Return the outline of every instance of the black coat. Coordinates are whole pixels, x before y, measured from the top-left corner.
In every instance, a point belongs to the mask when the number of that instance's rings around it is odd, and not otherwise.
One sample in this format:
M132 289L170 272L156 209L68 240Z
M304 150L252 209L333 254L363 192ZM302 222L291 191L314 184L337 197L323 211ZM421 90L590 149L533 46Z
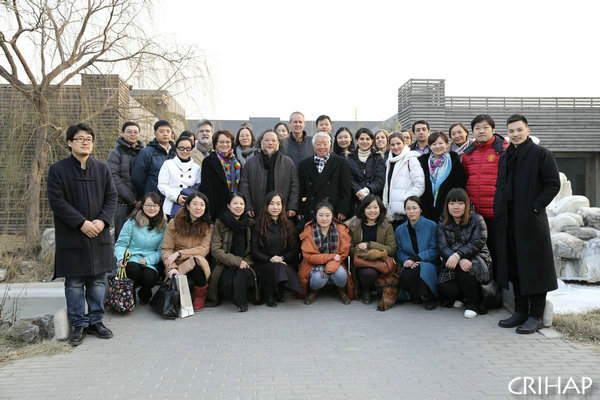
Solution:
M498 254L497 264L498 268L497 277L498 285L508 288L508 263L516 263L518 270L522 295L537 294L557 289L557 281L549 225L546 213L546 207L560 190L560 181L558 168L554 156L549 150L535 144L529 138L518 148L520 152L516 165L515 180L513 188L514 210L514 219L509 217L508 203L506 198L507 178L507 158L509 153L517 151L512 143L504 154L500 156L493 209L496 219ZM508 259L507 244L507 229L514 229L516 248L516 260Z
M117 194L108 165L101 161L89 158L85 170L81 168L80 163L75 157L71 156L53 164L49 168L47 182L47 191L49 204L54 214L56 245L54 278L63 277L78 277L93 276L110 271L115 268L116 262L110 232L110 223L113 219L117 200ZM87 220L91 221L96 219L104 220L105 226L102 232L95 238L89 238L81 232L80 227Z
M347 159L351 175L351 196L355 211L360 202L355 195L358 191L364 188L368 188L371 194L375 194L381 198L385 182L385 174L386 168L384 160L376 150L372 149L370 155L364 164L359 160L357 151L350 154Z
M349 217L350 209L350 173L348 165L345 159L334 154L330 154L330 157L322 172L319 174L315 163L313 157L306 158L300 163L298 172L300 187L300 212L304 217L307 222L314 218L316 205L321 201L326 200L332 204L336 213L341 213Z
M138 140L134 146L125 141L124 137L118 137L115 146L109 153L106 163L109 165L118 194L118 199L121 203L130 205L136 201L137 195L132 178L132 171L138 154L144 147L143 142Z
M252 258L256 264L267 264L273 256L281 256L284 260L285 263L295 268L298 264L298 260L299 250L298 241L296 240L290 245L284 247L280 223L278 221L271 224L267 233L266 238L263 238L264 244L260 243L259 225L255 225L252 234Z
M154 139L145 147L141 150L136 158L132 172L132 180L139 199L145 194L151 192L157 193L164 201L164 195L159 191L157 186L159 173L162 166L165 161L176 156L175 143L169 142L170 147L169 152Z
M224 170L216 152L211 152L202 162L200 191L206 195L209 201L210 216L213 221L218 218L229 202L229 195L230 193Z
M445 200L448 193L451 189L459 187L465 189L466 184L463 167L460 160L460 156L454 152L449 152L452 163L452 167L448 176L440 186L436 203L434 207L432 187L430 179L430 174L428 164L429 154L420 155L418 159L424 172L425 191L421 197L423 203L422 212L423 216L437 223L443 213Z

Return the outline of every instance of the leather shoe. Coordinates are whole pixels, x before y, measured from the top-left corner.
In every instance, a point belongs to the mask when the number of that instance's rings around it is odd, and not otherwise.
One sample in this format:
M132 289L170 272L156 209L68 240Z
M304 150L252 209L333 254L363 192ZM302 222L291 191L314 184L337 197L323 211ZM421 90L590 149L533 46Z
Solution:
M318 291L311 289L310 289L308 294L306 296L304 302L306 305L310 305L311 304L315 301Z
M521 312L516 312L512 314L512 316L504 320L500 320L498 324L500 327L507 328L511 328L519 326L523 324L527 321L528 317L528 314Z
M81 344L86 335L87 331L86 327L81 326L78 326L74 327L72 332L68 339L68 343L73 346L77 346Z
M246 304L241 304L243 305L238 305L238 311L241 312L247 312L248 310L248 305Z
M361 302L364 304L369 305L372 303L372 299L369 291L365 291L361 293L360 298Z
M541 318L537 318L530 316L529 317L525 323L524 323L516 329L516 333L521 334L532 334L543 328L543 322Z
M277 304L273 296L271 295L267 295L265 299L265 304L269 307L277 307Z
M437 305L436 302L432 301L428 302L425 302L424 306L425 310L432 310L436 309Z
M102 322L101 322L88 326L88 333L93 334L99 338L104 339L109 339L113 337L113 335L112 331L105 326L104 326Z

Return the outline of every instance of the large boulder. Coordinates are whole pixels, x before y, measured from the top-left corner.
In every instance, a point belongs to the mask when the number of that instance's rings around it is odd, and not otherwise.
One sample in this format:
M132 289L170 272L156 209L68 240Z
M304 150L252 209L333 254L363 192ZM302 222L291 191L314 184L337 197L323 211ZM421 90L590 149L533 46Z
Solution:
M600 207L581 207L576 213L582 216L585 224L593 227L600 230Z
M558 215L567 212L571 212L575 213L582 207L589 207L590 205L589 200L584 196L576 195L564 197L560 200L555 202L552 206L553 215Z
M572 189L570 181L567 178L565 174L561 172L560 175L560 184L561 184L559 192L548 206L547 211L548 216L552 216L552 217L556 215L554 211L554 204L560 200L568 196L572 196Z
M39 338L42 340L51 340L54 336L54 323L52 314L44 314L33 317L29 318L25 318L21 321L27 321L39 327Z
M586 242L583 250L581 255L581 259L583 267L584 276L588 282L600 282L600 238L595 238Z
M30 321L22 320L17 322L8 329L7 334L18 339L23 341L27 343L35 343L40 341L39 333L41 329Z
M583 280L585 275L583 265L581 259L567 259L559 258L554 260L555 266L556 274L559 279L568 280Z
M550 219L550 225L553 232L566 232L566 231L579 229L583 224L583 219L580 215L573 213L562 213Z
M590 227L581 227L576 229L570 230L568 230L565 232L580 239L585 241L598 237L600 237L600 230L595 229Z
M49 228L45 230L42 234L40 243L41 249L41 255L44 256L48 254L49 252L54 250L55 246L55 228Z
M552 240L554 256L559 258L570 259L579 259L583 250L584 246L584 242L580 239L567 233L562 232L558 233L551 234L551 240Z
M55 313L53 317L54 329L56 340L67 340L70 334L71 326L69 321L66 307L63 307Z

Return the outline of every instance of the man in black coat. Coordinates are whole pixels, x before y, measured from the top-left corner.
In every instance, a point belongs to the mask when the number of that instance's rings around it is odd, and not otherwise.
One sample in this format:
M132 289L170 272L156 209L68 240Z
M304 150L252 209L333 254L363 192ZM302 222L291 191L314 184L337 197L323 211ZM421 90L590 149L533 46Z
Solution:
M326 132L319 132L312 137L314 152L314 157L306 158L300 162L298 171L300 188L300 210L306 222L314 218L316 205L321 201L326 200L333 205L338 219L344 221L350 212L351 195L350 190L350 171L346 159L330 153L331 143L331 137Z
M499 326L507 328L517 327L517 333L528 334L536 332L544 326L542 321L547 292L557 289L557 281L549 225L545 209L559 191L560 187L559 173L555 159L550 151L535 144L529 136L530 132L527 120L523 115L515 114L507 119L508 133L511 143L506 152L500 156L494 203L494 211L498 236L498 284L508 289L508 281L512 282L515 299L515 312L510 318L499 321Z
M67 144L71 149L71 156L52 164L49 168L47 180L48 201L54 215L56 245L54 278L65 277L65 294L68 314L73 330L68 342L74 346L80 345L86 334L91 333L106 340L114 335L103 324L106 273L112 270L116 264L109 228L114 215L117 199L117 194L108 164L89 157L93 150L95 136L91 126L82 123L68 127L67 134ZM85 305L87 299L89 313L85 314Z

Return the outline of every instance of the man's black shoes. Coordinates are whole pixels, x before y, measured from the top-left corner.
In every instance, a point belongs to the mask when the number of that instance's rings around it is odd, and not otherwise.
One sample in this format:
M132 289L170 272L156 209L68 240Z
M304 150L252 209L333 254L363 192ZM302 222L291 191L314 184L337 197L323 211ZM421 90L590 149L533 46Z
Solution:
M73 346L77 346L81 344L86 335L87 331L87 327L79 326L75 327L74 327L72 332L68 339L68 343Z
M88 326L88 333L93 334L99 338L104 339L109 339L113 337L113 335L112 331L105 326L104 326L102 322L101 322Z

